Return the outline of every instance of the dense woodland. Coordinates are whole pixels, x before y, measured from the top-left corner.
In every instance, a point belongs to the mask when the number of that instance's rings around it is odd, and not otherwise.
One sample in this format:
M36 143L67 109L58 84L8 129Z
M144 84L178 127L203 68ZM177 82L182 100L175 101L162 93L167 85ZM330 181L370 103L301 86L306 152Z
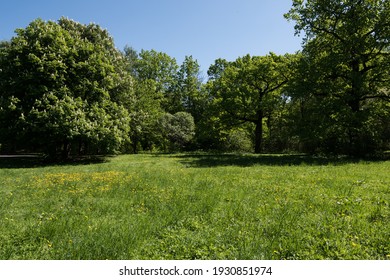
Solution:
M137 51L130 47L118 51L109 32L94 24L85 25L65 18L54 21L35 20L23 29L17 29L15 37L0 43L0 140L2 153L29 152L42 153L53 159L64 159L76 155L120 153L135 153L143 151L173 152L190 150L235 151L262 153L298 152L358 156L378 155L390 149L390 1L369 0L323 1L310 0L306 1L294 0L290 11L285 14L286 20L295 21L296 34L303 37L302 50L293 54L278 55L271 52L264 56L242 56L231 62L219 57L210 67L205 78L200 71L196 58L188 55L180 66L169 54L151 50Z

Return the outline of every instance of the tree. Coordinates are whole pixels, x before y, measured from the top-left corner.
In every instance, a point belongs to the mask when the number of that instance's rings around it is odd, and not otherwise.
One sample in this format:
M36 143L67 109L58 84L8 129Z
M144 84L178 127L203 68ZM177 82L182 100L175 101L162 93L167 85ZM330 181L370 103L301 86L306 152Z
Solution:
M296 33L305 32L303 55L298 72L294 81L292 90L295 100L301 100L302 110L306 112L306 121L314 120L318 123L311 126L314 130L311 136L321 140L323 145L336 147L335 152L346 152L352 155L363 155L373 150L383 136L376 121L378 108L382 108L380 115L385 114L385 106L381 103L388 103L390 99L389 87L390 77L390 2L375 0L356 0L338 1L334 0L320 1L312 0L306 1L294 0L292 8L286 17L296 22ZM307 108L309 104L314 105L316 109Z
M124 48L123 54L126 60L127 66L127 71L134 77L138 76L137 75L137 65L139 57L138 52L133 48L127 45Z
M207 72L208 76L208 81L201 86L202 104L202 111L201 118L196 123L196 143L200 149L211 150L228 150L226 147L228 146L227 142L228 130L229 130L221 120L221 115L223 114L216 101L217 94L221 88L220 84L220 79L224 71L231 62L220 58L215 60L214 64L211 64Z
M195 129L194 118L189 113L185 112L178 112L173 115L169 113L167 113L161 117L160 122L160 126L162 134L165 139L164 147L165 145L165 151L167 148L171 151L175 151L184 149L192 140L195 134Z
M137 153L139 149L147 150L151 150L154 146L158 146L162 140L160 130L158 127L158 122L160 118L167 110L171 112L182 109L180 106L180 98L174 98L176 95L175 90L177 82L177 71L178 67L175 60L164 53L152 50L148 51L142 50L139 54L133 49L127 46L124 51L124 55L126 59L128 72L134 77L134 95L129 108L131 119L131 126L130 133L132 152Z
M198 63L190 56L186 56L183 63L180 67L176 64L176 60L163 53L152 50L148 51L142 50L139 54L132 48L126 47L124 51L128 66L128 70L133 76L135 80L134 86L135 92L135 98L131 107L131 131L132 149L135 153L140 148L149 149L155 146L164 146L166 140L170 137L161 137L159 126L162 115L166 121L169 116L175 116L179 112L186 112L195 117L197 122L201 117L204 109L204 102L202 94L202 86ZM171 149L175 147L180 148L183 144L175 144L170 147Z
M270 53L269 55L261 57L252 57L248 55L226 65L222 63L223 69L222 73L216 73L213 83L214 101L218 106L222 113L221 118L224 122L234 126L250 123L254 125L255 145L255 153L260 153L262 149L263 135L263 125L264 119L270 116L282 97L282 89L287 82L289 73L287 61L289 56L280 56Z
M175 91L177 70L178 72L178 66L175 59L164 53L153 50L149 51L143 50L139 53L139 57L135 64L135 78L139 81L148 81L149 84L153 83L155 88L154 93L155 98L160 100L160 104L164 111L174 113L181 109L180 96L179 97Z
M204 105L203 104L204 102L202 94L202 81L200 75L200 67L197 61L191 56L186 56L177 74L177 88L176 86L177 95L181 97L182 109L194 116L195 122L199 121L203 114Z
M222 75L225 69L229 66L230 62L229 62L225 59L219 58L215 60L214 64L210 65L210 66L207 72L210 81L214 81L219 79Z
M14 145L19 148L45 152L55 158L60 150L64 159L68 156L73 146L78 145L79 151L94 147L101 152L117 152L128 138L130 116L124 106L132 93L132 80L126 71L122 54L115 47L113 41L107 32L94 24L84 25L62 17L58 22L35 20L27 28L16 30L16 35L5 47L1 47L0 74L1 111L0 121L5 132L0 134L0 142Z
M131 122L130 137L132 145L132 152L137 153L142 147L142 150L151 150L155 144L156 146L161 139L158 127L158 121L164 113L161 107L161 100L155 98L155 83L150 80L141 81L139 80L135 80L134 87L135 98L132 104L130 112Z

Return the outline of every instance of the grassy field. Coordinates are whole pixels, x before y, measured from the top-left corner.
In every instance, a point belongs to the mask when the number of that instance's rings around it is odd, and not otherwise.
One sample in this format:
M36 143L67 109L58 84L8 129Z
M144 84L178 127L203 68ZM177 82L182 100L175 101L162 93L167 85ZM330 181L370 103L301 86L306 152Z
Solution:
M34 167L35 159L0 159L0 259L379 259L390 259L390 161L367 162L363 161L331 160L301 156L210 155L206 154L151 155L145 154L113 157L104 162L98 163Z

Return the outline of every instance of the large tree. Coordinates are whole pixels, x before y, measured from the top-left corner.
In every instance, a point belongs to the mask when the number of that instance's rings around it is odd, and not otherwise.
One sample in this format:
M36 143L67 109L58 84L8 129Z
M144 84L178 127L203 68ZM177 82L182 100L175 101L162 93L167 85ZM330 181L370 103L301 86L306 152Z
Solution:
M312 133L305 133L313 138L322 139L325 146L334 146L337 152L346 152L356 155L366 154L384 137L382 133L384 128L381 124L384 120L390 99L390 2L375 0L349 0L345 1L327 0L323 1L313 0L304 1L294 0L292 8L286 17L296 22L296 34L304 33L304 46L302 59L292 87L293 97L301 103L301 111L308 113L304 116L307 122L315 121L315 124L307 126Z
M159 121L159 126L161 133L163 137L161 145L164 150L173 151L181 150L185 148L192 140L195 134L195 125L193 116L189 113L185 112L178 112L174 114L167 113L162 116Z
M217 105L222 114L220 119L232 126L241 125L245 123L253 124L254 128L255 144L255 153L259 153L262 151L263 137L263 126L265 118L269 118L278 104L282 99L282 90L288 80L289 73L288 66L289 56L281 56L270 53L269 55L252 57L249 55L239 58L235 61L228 64L224 63L218 63L220 67L216 66L211 68L215 77L212 82L213 86L214 101ZM222 67L223 69L217 70Z
M176 112L181 109L180 96L178 96L175 90L177 81L176 75L179 67L177 64L176 60L165 53L152 50L141 50L135 63L135 76L138 81L141 81L154 84L154 90L153 94L155 98L160 100L161 106L165 111L172 112Z
M132 91L132 81L126 70L122 54L115 47L113 41L107 31L94 24L84 25L62 17L58 22L37 19L24 29L17 29L16 34L7 45L2 43L0 57L0 119L2 130L0 134L0 142L18 149L42 150L55 158L60 150L63 157L67 157L72 146L78 146L79 151L94 147L101 152L113 152L119 149L128 137L129 127L129 114L125 108Z
M134 77L134 98L133 98L130 112L131 118L131 127L130 134L132 147L132 151L136 153L142 148L143 150L152 148L160 145L163 141L161 131L159 128L159 121L161 117L166 111L174 113L178 111L182 110L181 99L176 90L177 86L177 76L178 66L175 59L164 53L153 50L148 51L143 50L139 53L130 47L126 46L124 50L128 72Z
M200 67L197 61L191 56L186 56L177 74L177 88L176 86L177 95L181 97L182 109L194 116L195 122L199 121L203 114L204 104L204 100L202 92L202 80L200 71Z

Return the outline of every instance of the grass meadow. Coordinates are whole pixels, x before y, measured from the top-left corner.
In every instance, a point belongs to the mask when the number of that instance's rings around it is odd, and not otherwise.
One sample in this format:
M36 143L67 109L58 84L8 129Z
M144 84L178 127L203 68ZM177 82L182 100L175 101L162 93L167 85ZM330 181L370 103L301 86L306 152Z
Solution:
M357 161L342 159L331 160L304 156L183 154L163 155L141 154L112 157L103 162L93 163L42 166L34 159L0 159L0 259L234 259L363 259L390 260L390 161Z

